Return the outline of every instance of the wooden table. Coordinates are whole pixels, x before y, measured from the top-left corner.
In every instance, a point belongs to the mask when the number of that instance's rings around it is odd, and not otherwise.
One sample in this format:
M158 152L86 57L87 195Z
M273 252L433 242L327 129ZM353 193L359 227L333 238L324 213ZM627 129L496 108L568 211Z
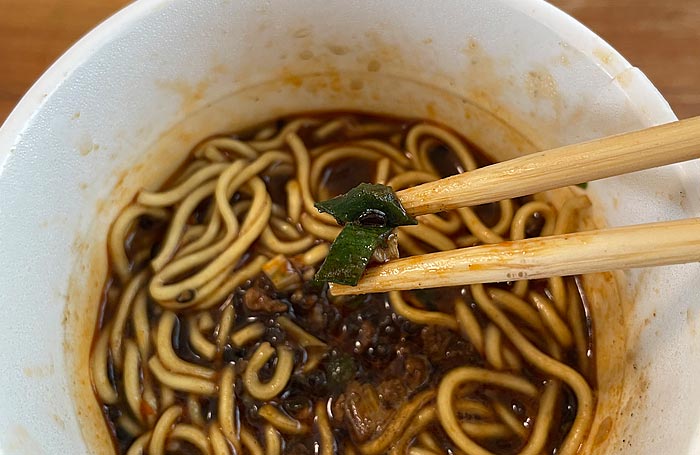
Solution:
M700 0L552 0L554 4L573 15L609 42L635 65L641 68L666 97L680 118L700 115ZM129 2L128 0L0 0L0 119L4 120L21 96L51 63L82 35L98 23Z

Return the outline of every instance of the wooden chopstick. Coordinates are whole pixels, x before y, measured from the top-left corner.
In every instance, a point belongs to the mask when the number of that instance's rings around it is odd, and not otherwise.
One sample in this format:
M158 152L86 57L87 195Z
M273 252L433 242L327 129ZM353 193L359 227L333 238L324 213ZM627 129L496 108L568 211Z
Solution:
M404 208L413 216L440 212L460 207L477 205L536 193L566 186L684 161L700 157L700 116L638 131L536 153L484 167L476 170L427 183L400 191L396 194Z
M357 286L331 284L331 294L336 295L345 295L452 286L459 286L477 283L501 282L574 275L621 269L674 264L700 261L700 217L685 220L654 223L505 242L446 251L397 259L367 270Z

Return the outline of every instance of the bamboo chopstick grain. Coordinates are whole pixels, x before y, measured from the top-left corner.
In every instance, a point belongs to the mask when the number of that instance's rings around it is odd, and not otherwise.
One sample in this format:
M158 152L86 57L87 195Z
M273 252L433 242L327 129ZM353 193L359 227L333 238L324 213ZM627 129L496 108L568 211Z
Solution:
M533 194L539 192L692 159L700 157L700 116L638 131L536 153L477 169L473 171L430 182L400 191L396 194L404 208L413 216L440 212L466 206L470 206Z
M501 282L583 274L620 269L665 265L700 261L700 217L685 220L655 223L591 231L491 244L415 256L394 260L367 270L357 286L331 285L331 292L334 296L465 285L477 283Z

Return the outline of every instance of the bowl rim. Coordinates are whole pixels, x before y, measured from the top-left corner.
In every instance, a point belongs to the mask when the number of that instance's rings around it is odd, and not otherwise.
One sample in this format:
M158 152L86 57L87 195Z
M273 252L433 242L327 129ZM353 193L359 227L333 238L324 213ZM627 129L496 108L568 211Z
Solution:
M137 0L112 15L82 37L58 58L33 84L12 110L0 128L0 178L5 162L12 153L14 145L20 140L22 132L34 115L70 74L116 34L130 24L168 6L177 0ZM534 18L566 40L575 43L575 47L604 71L613 80L622 73L635 67L605 40L572 16L544 0L497 0L501 3ZM646 75L639 71L637 75L647 95L655 95L653 100L647 99L647 106L655 111L648 114L653 118L676 117L668 103ZM616 71L611 71L594 54L602 50L618 63ZM637 105L640 100L629 97ZM630 91L624 89L628 96Z
M12 155L16 145L22 141L24 132L31 124L36 115L42 110L49 99L80 66L91 59L105 45L140 21L179 1L177 0L137 0L114 14L85 35L74 44L45 71L20 100L0 127L0 181L6 164ZM609 44L584 25L558 8L542 0L494 0L506 7L518 11L543 25L565 40L608 75L612 81L623 72L635 68L624 57ZM643 105L652 109L648 114L652 120L675 118L671 108L649 79L638 70L635 74L638 84L636 90L622 89L628 96L633 107ZM605 65L595 56L596 50L606 52L617 63L614 68ZM642 94L650 97L642 103Z

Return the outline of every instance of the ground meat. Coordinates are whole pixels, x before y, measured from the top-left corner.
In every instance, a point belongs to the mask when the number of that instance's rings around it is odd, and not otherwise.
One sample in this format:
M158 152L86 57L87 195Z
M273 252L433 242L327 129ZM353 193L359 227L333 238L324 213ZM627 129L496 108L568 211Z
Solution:
M390 411L381 405L378 394L374 387L369 384L363 384L353 381L348 386L345 393L345 418L354 440L361 443L367 441L376 433L380 433L391 415Z
M389 409L395 409L401 406L406 399L408 393L402 379L394 378L383 381L377 386L377 391L382 404Z
M332 401L331 406L331 416L332 420L335 425L339 425L343 422L345 415L345 394L340 394L337 398Z
M404 381L407 387L411 390L416 390L426 383L432 370L430 363L426 357L421 355L411 355L405 359L405 374Z
M243 298L244 305L251 311L260 311L270 313L283 312L287 310L287 305L280 301L281 300L274 299L257 287L252 287L246 291Z
M364 352L371 346L373 342L375 337L376 331L375 325L371 322L366 320L362 322L357 335L354 352L359 354Z
M423 327L421 331L421 339L423 343L423 351L428 357L431 362L439 361L440 359L444 357L445 353L451 344L456 341L456 337L455 333L448 329L443 327L432 325Z

